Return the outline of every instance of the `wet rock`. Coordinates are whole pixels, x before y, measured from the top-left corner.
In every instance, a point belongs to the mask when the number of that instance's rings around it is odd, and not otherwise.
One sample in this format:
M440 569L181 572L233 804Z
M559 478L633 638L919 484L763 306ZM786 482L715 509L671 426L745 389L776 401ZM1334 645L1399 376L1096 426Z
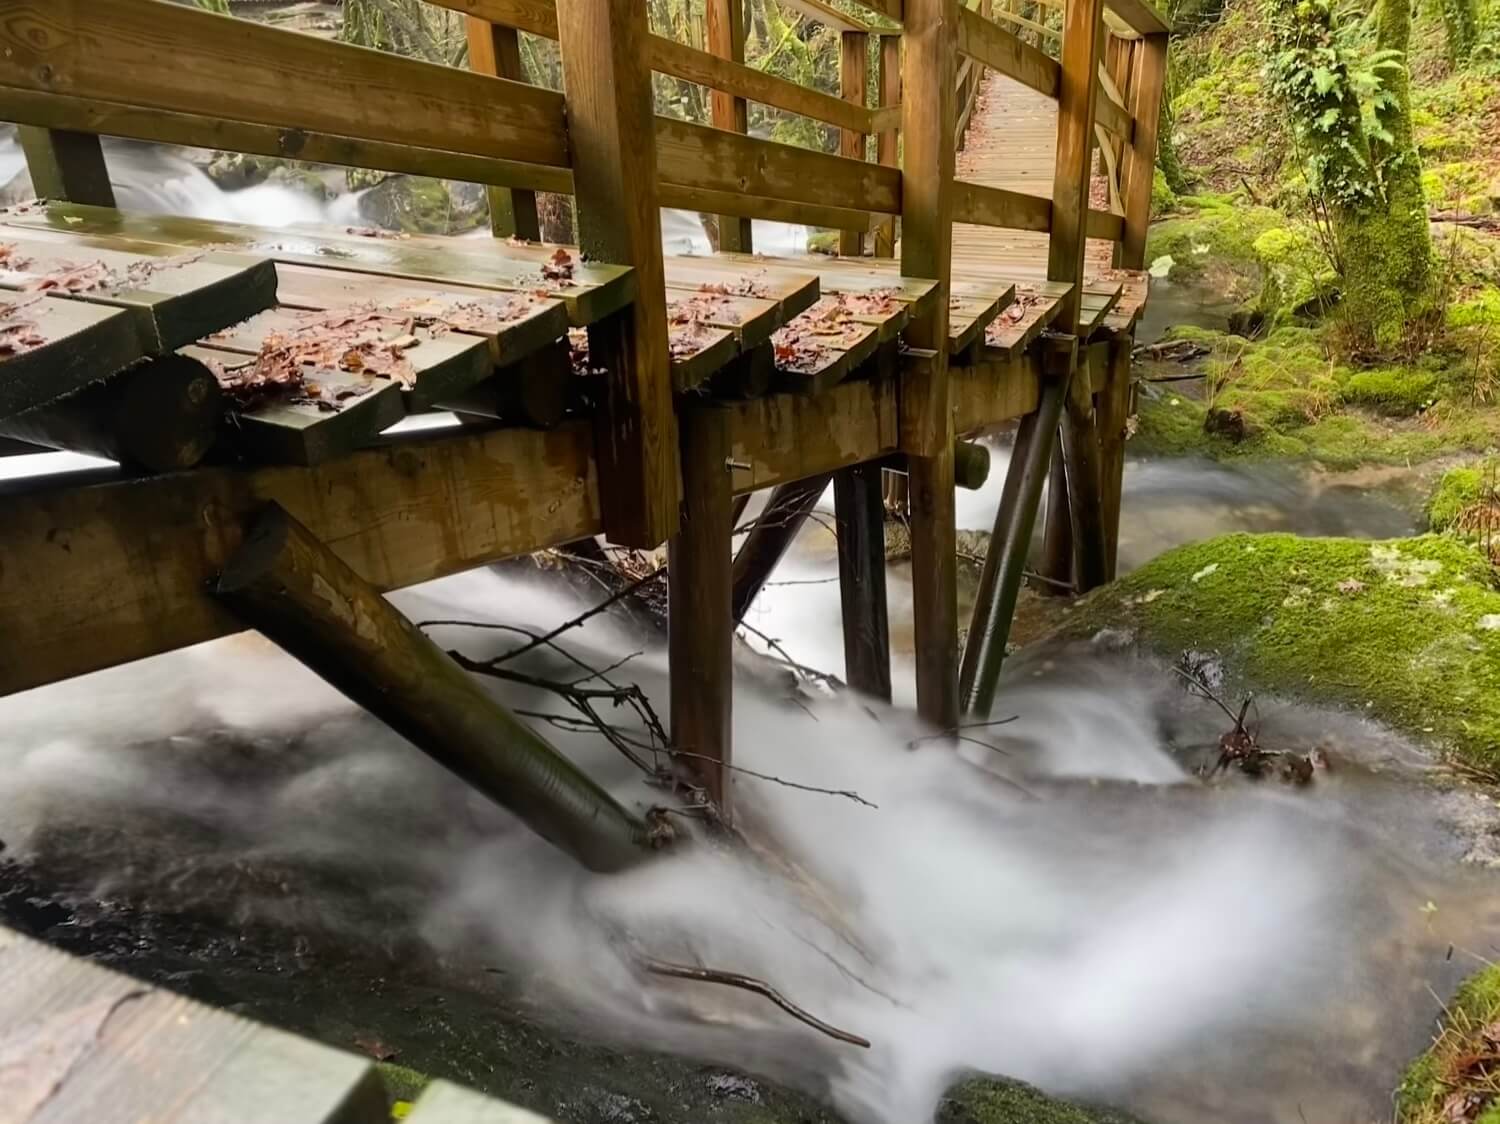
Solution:
M1211 408L1205 412L1204 431L1211 435L1224 438L1235 443L1242 442L1248 434L1244 413L1234 409Z
M1032 1086L1004 1079L974 1078L951 1089L940 1104L934 1124L1144 1124L1139 1119L1113 1109L1082 1104L1048 1097Z
M393 176L385 179L360 197L361 217L373 226L410 233L453 235L478 228L487 218L487 205L482 190L469 185L458 185L439 180L412 176Z

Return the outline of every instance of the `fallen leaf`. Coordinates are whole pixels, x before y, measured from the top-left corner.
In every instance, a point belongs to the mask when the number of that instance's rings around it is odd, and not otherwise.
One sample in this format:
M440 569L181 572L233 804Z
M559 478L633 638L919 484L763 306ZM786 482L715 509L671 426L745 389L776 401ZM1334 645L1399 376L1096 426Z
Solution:
M369 1035L356 1035L353 1040L356 1047L377 1061L391 1061L398 1057L400 1053L399 1049L389 1046L376 1037Z
M1338 582L1336 587L1339 592L1347 594L1353 594L1363 591L1366 587L1365 583L1357 579L1350 578Z

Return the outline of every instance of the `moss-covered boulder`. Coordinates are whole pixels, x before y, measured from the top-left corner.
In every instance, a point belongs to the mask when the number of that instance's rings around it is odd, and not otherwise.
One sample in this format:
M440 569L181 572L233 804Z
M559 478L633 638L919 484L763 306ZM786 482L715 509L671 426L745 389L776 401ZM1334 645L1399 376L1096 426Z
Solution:
M1017 1082L981 1078L968 1081L951 1090L940 1104L935 1124L1142 1124L1137 1119L1112 1109L1095 1107L1047 1097L1031 1086Z
M1446 1007L1444 1025L1431 1047L1412 1063L1396 1092L1396 1124L1452 1124L1455 1120L1480 1124L1500 1124L1500 1098L1494 1073L1495 1058L1500 1057L1500 966L1490 966L1468 980Z
M1427 512L1429 528L1436 532L1449 532L1468 537L1476 536L1497 523L1497 491L1500 487L1500 462L1491 458L1455 467L1444 473L1428 501Z
M1500 600L1489 561L1465 542L1435 535L1384 542L1303 538L1282 534L1234 534L1173 550L1079 603L1064 633L1088 637L1105 628L1132 633L1141 646L1171 660L1186 650L1218 651L1235 686L1348 706L1449 751L1478 770L1500 772Z
M485 221L487 213L483 192L477 189L467 191L446 181L422 177L400 175L387 177L360 197L360 210L363 217L373 225L386 229L412 233L451 235L475 229Z

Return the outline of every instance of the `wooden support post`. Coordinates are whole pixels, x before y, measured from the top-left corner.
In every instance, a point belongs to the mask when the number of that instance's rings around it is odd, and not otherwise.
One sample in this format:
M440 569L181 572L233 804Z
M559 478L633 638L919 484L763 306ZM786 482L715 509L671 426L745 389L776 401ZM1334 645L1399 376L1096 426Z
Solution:
M958 710L956 568L953 446L954 430L949 395L947 354L952 241L952 204L955 62L957 55L957 11L952 0L906 0L902 121L904 142L902 198L902 275L938 280L940 289L929 313L910 321L905 335L909 346L933 350L934 358L923 370L909 373L901 385L899 433L901 449L908 454L918 713L940 729L956 726Z
M880 38L879 45L878 101L881 108L900 105L902 93L901 52L901 36L887 35ZM877 257L894 257L896 220L893 216L881 221L873 233L873 254ZM877 160L879 164L894 167L899 164L899 131L895 127L877 134Z
M595 871L621 870L643 859L651 843L646 825L627 811L574 764L492 698L479 684L366 581L281 507L273 504L262 513L211 589L237 615L445 767L512 812L550 842Z
M1041 553L1037 570L1042 580L1032 582L1036 591L1045 596L1063 596L1073 591L1074 575L1074 556L1073 517L1061 440L1053 442L1047 470L1046 505Z
M518 81L527 81L520 54L519 33L515 28L493 23L476 16L467 16L466 23L470 68L476 72ZM491 229L496 238L514 237L540 242L541 236L535 191L525 189L490 186L486 188L489 203Z
M590 356L608 370L603 407L597 413L596 446L602 517L609 540L625 545L650 548L675 534L679 515L678 449L672 393L656 166L656 150L645 10L636 0L559 0L557 10L563 66L567 74L566 102L578 219L579 246L587 259L633 266L638 294L629 309L589 326Z
M869 36L866 32L844 31L841 36L840 73L841 96L843 100L862 107L867 104L868 60ZM843 128L840 132L839 155L863 161L867 158L866 134ZM859 256L863 250L863 234L858 231L845 230L840 232L839 252L843 256Z
M707 50L718 57L737 63L743 63L745 43L744 0L706 0L706 21L705 34ZM711 89L711 124L716 128L743 134L748 132L748 109L746 100L717 89ZM753 249L751 219L720 214L718 221L720 250L750 253Z
M1109 344L1108 373L1103 392L1098 396L1096 405L1101 451L1100 470L1105 541L1106 578L1111 581L1117 576L1125 445L1131 387L1133 336L1122 336Z
M113 191L99 137L93 134L20 125L18 132L35 194L39 198L108 207L116 206Z
M964 714L983 719L991 713L1044 484L1067 388L1067 376L1044 380L1037 409L1021 419L978 589L962 665L961 688Z
M1075 287L1062 302L1057 320L1063 332L1076 333L1080 310L1094 138L1094 100L1101 41L1104 0L1067 0L1064 29L1059 87L1052 223L1049 245L1048 280L1072 283Z
M684 491L681 528L668 547L671 736L674 748L701 756L682 759L700 780L727 823L731 812L728 771L723 766L731 761L732 673L731 557L732 505L728 411L710 406L686 409L680 418Z
M215 439L223 413L223 398L218 382L207 366L195 359L174 354L140 363L103 381L95 382L50 404L0 421L0 435L47 447L101 456L158 473L192 468L205 456Z
M1133 52L1129 94L1129 107L1135 123L1132 141L1128 147L1122 175L1122 193L1125 213L1123 238L1117 247L1116 263L1120 268L1143 269L1156 158L1160 107L1167 67L1168 42L1166 34L1151 34L1137 42Z
M774 489L763 511L747 534L734 558L732 573L731 615L736 623L743 620L755 598L788 549L828 485L830 474L820 474L778 486Z
M839 557L839 572L846 682L856 690L889 701L892 696L885 572L884 507L881 470L877 463L870 462L845 469L834 475L835 503Z
M1061 429L1061 443L1067 475L1067 491L1073 548L1071 563L1075 594L1084 594L1108 580L1107 547L1101 474L1101 447L1086 364L1073 379L1065 403Z

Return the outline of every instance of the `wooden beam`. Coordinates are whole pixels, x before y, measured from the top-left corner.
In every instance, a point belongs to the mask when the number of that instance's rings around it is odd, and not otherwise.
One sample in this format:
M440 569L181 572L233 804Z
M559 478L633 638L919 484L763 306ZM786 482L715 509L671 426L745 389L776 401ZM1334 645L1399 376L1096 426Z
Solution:
M879 44L878 100L882 108L876 112L877 117L890 118L889 126L877 129L877 163L893 168L899 164L899 128L901 116L901 41L898 36L881 37ZM889 258L894 256L895 236L895 218L882 219L875 229L874 252L875 257Z
M774 0L784 7L800 13L813 21L840 32L868 33L873 29L870 24L853 16L849 15L823 0Z
M1124 229L1124 220L1121 216L1089 207L1085 222L1085 237L1109 241L1118 241L1122 238Z
M877 462L866 462L834 474L834 489L839 558L839 579L846 683L855 690L890 702L892 695L887 597L882 468Z
M845 32L841 34L840 73L841 98L847 103L864 109L867 96L869 35L859 32ZM839 155L858 161L866 161L867 132L845 127L840 130ZM863 248L863 233L856 229L840 231L839 254L846 256L860 256Z
M1101 448L1100 472L1105 546L1106 580L1113 580L1117 574L1123 475L1131 389L1133 336L1125 335L1109 342L1104 388L1096 394L1097 421Z
M792 544L830 482L831 474L824 473L780 484L773 491L764 509L745 537L734 556L731 575L731 616L736 624L744 619L754 601Z
M958 714L956 552L952 409L950 403L947 345L952 243L956 46L958 33L953 14L975 16L948 0L907 0L906 9L903 95L904 173L902 188L902 274L938 280L940 297L929 313L913 318L906 331L907 344L933 353L921 373L909 373L902 379L901 443L908 460L917 699L920 716L941 729L955 726Z
M663 183L658 185L661 206L702 212L837 229L869 229L877 224L878 216L866 210L747 194L731 189L716 189Z
M19 138L30 176L33 193L38 198L57 199L108 207L115 206L114 193L99 138L88 133L69 130L56 130L24 125L19 128Z
M1166 35L1171 31L1171 27L1158 9L1148 0L1108 0L1108 9L1134 31L1144 36L1155 34Z
M1075 283L1075 287L1063 300L1059 319L1067 333L1077 330L1087 232L1094 138L1094 95L1102 36L1102 0L1069 0L1066 15L1057 124L1052 226L1048 259L1048 280Z
M580 247L586 258L629 264L637 272L637 298L628 309L589 328L590 356L609 372L604 408L596 413L597 441L606 535L615 542L640 547L655 546L675 533L679 516L678 446L671 382L656 166L650 74L644 63L646 14L634 0L560 0L558 15L563 65L568 74L567 113L573 151Z
M1067 494L1073 551L1072 566L1075 594L1085 594L1108 580L1107 543L1104 490L1102 482L1100 437L1096 423L1094 399L1091 393L1091 364L1086 362L1075 374L1066 399L1060 431L1063 457L1067 474Z
M1060 89L1060 68L1058 63L1042 52L968 8L956 6L958 21L957 50L990 68L996 70L1049 97L1057 97Z
M218 117L397 143L409 143L533 163L568 165L569 153L560 95L540 88L401 57L158 0L8 0L6 19L0 25L0 87L43 93L61 89L71 96L191 115L210 105Z
M733 815L727 766L732 760L732 653L734 622L731 610L731 468L729 462L729 418L725 410L712 406L686 408L680 417L684 493L681 527L668 546L671 739L674 749L698 755L681 761L701 781L726 822Z
M1133 124L1129 111L1108 94L1108 89L1101 81L1096 88L1096 102L1095 109L1096 123L1113 135L1128 142L1132 136Z
M470 69L478 73L524 82L526 77L519 46L519 34L515 29L470 16L465 19ZM526 189L490 186L487 190L491 230L499 238L516 237L539 242L541 237L535 192Z
M1126 150L1122 176L1122 191L1125 215L1116 262L1119 267L1142 270L1144 263L1157 151L1160 108L1168 62L1168 42L1165 34L1152 34L1137 43L1133 52L1130 86L1131 110L1136 123L1134 134Z
M953 185L953 220L957 222L1022 230L1047 231L1051 228L1052 204L1049 199L1007 189L956 180Z
M743 66L745 42L744 0L705 0L705 35L708 51L719 59L737 66ZM716 128L743 134L748 133L748 104L746 99L720 88L710 90L711 124ZM749 218L722 213L718 215L719 250L751 252L753 248L752 222Z

